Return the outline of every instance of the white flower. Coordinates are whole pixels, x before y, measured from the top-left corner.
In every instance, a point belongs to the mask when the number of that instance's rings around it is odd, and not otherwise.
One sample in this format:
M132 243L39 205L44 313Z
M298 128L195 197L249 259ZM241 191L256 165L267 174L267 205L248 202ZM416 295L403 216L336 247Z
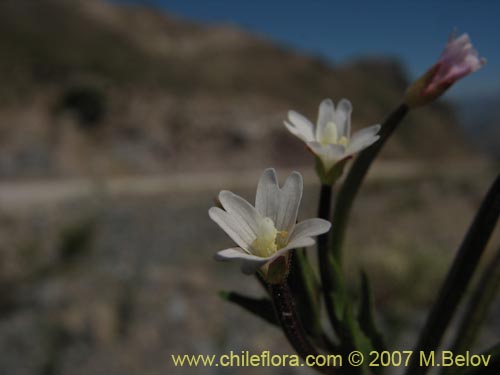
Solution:
M299 205L301 200L303 187L302 176L297 172L293 172L287 179L281 189L278 184L276 173L274 169L266 169L259 180L254 207L244 199L228 191L221 191L219 195L220 203L224 209L213 207L209 209L209 216L214 221L231 237L238 246L220 251L216 255L216 260L240 260L242 264L241 270L247 274L251 274L293 249L314 245L315 240L311 237L326 233L332 225L327 221L319 218L309 219L296 224Z
M336 110L332 99L326 99L321 102L316 127L306 118L300 114L294 111L288 111L288 121L284 121L285 125L290 132L305 142L310 149L319 157L323 164L326 172L327 172L333 167L335 163L348 157L366 148L371 145L380 138L377 134L380 129L380 125L374 125L355 132L351 137L351 120L352 104L346 99L342 99L338 104Z

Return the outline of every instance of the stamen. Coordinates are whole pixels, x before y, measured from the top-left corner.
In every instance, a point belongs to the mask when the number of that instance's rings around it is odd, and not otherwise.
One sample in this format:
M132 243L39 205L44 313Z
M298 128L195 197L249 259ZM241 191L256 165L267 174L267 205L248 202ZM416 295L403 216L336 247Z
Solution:
M278 232L274 225L272 219L265 217L259 224L258 230L257 237L251 245L255 255L263 257L267 257L275 253L278 249L277 242Z
M338 144L343 146L347 146L349 143L349 141L347 137L343 136L338 140Z
M338 137L338 131L336 123L332 121L328 121L325 125L322 132L319 136L318 141L324 146L331 144L336 145L340 145L346 147L349 143L349 139L345 136Z
M338 135L337 126L333 121L330 121L325 124L325 126L321 135L321 139L319 140L323 145L332 144L337 144L338 139Z
M282 230L283 231L278 231L277 234L275 241L276 245L278 250L286 246L286 241L288 237L288 231Z

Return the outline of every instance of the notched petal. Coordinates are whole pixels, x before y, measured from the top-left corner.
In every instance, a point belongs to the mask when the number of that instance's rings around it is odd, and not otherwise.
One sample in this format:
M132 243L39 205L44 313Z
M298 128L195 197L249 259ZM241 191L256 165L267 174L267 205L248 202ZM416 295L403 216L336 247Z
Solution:
M268 217L275 222L278 208L278 197L279 187L276 172L272 167L264 171L259 180L256 193L255 206L258 213L263 217Z
M328 122L334 121L335 111L334 102L328 98L323 100L320 104L318 112L318 117L316 127L316 131L315 136L316 140L320 140L323 133L325 127Z
M221 209L217 207L213 207L209 209L209 216L236 244L242 248L248 249L253 241L255 240L255 235L249 230L248 226L241 227L238 222L233 219L228 213Z
M340 100L337 106L337 109L335 113L335 121L337 125L338 133L339 138L343 137L350 138L351 130L351 123L352 105L350 101L344 98Z
M314 125L304 116L297 112L292 110L288 112L288 117L289 121L306 140L310 141L314 140L314 132L313 134Z
M241 197L229 191L225 190L219 193L219 199L224 209L237 221L238 225L242 228L248 228L255 236L258 230L259 215L257 211L251 204Z

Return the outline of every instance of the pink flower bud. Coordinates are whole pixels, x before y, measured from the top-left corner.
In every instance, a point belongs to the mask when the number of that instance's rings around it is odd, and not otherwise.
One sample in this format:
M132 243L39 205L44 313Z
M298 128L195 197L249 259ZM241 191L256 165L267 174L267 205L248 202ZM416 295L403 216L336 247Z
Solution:
M423 105L433 101L441 95L452 85L458 80L475 71L481 68L486 62L485 58L480 58L478 53L471 43L468 34L463 34L457 38L452 34L441 56L435 65L428 70L425 74L411 85L406 93L405 102L411 107L415 107Z

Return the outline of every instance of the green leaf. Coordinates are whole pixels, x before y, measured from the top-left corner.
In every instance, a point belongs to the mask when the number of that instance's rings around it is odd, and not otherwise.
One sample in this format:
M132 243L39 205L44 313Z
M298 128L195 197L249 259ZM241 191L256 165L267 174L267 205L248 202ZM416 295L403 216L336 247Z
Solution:
M357 373L365 375L370 374L372 371L369 366L369 363L370 353L374 348L369 338L363 331L353 313L349 305L344 309L343 325L347 331L350 339L349 346L350 346L349 351L356 350L360 351L364 356L365 360L363 364L359 369Z
M60 235L61 237L58 249L59 260L61 265L72 265L79 261L84 256L88 254L90 250L90 243L96 227L96 220L92 217L74 225L64 228Z
M500 175L498 175L484 198L478 211L467 232L441 288L436 301L432 307L414 350L415 352L424 351L429 352L438 348L450 323L456 312L458 307L477 268L479 262L500 215ZM405 375L422 375L428 372L428 366L423 366L419 363L418 356L413 356Z
M371 289L368 278L365 272L362 272L361 277L362 277L361 290L361 302L359 307L358 318L359 323L363 331L370 339L375 349L380 352L386 350L387 350L383 337L377 327L376 324L373 311L373 299Z
M300 319L307 333L311 336L317 339L323 335L320 316L321 310L321 287L312 267L303 250L295 250L292 258L290 275L288 281L293 294Z
M332 260L330 269L333 283L333 289L331 293L332 302L335 314L339 322L343 321L346 309L348 305L348 298L344 282L343 274L341 269L336 261Z
M235 304L241 307L247 311L261 318L267 322L275 325L279 326L279 323L276 318L274 308L272 303L270 299L266 298L258 298L250 297L234 292L220 291L218 294L222 299Z
M369 169L386 142L397 128L408 112L409 108L403 104L395 109L383 123L379 133L380 139L372 145L364 150L357 156L348 173L337 195L333 217L333 224L331 234L332 254L341 266L342 262L342 248L349 218L351 208Z
M495 296L500 286L500 250L499 248L493 260L484 271L479 281L475 287L469 300L464 314L461 319L451 350L454 354L461 354L472 347L491 306L495 299ZM445 369L442 373L451 374L457 371L457 367L453 366Z

